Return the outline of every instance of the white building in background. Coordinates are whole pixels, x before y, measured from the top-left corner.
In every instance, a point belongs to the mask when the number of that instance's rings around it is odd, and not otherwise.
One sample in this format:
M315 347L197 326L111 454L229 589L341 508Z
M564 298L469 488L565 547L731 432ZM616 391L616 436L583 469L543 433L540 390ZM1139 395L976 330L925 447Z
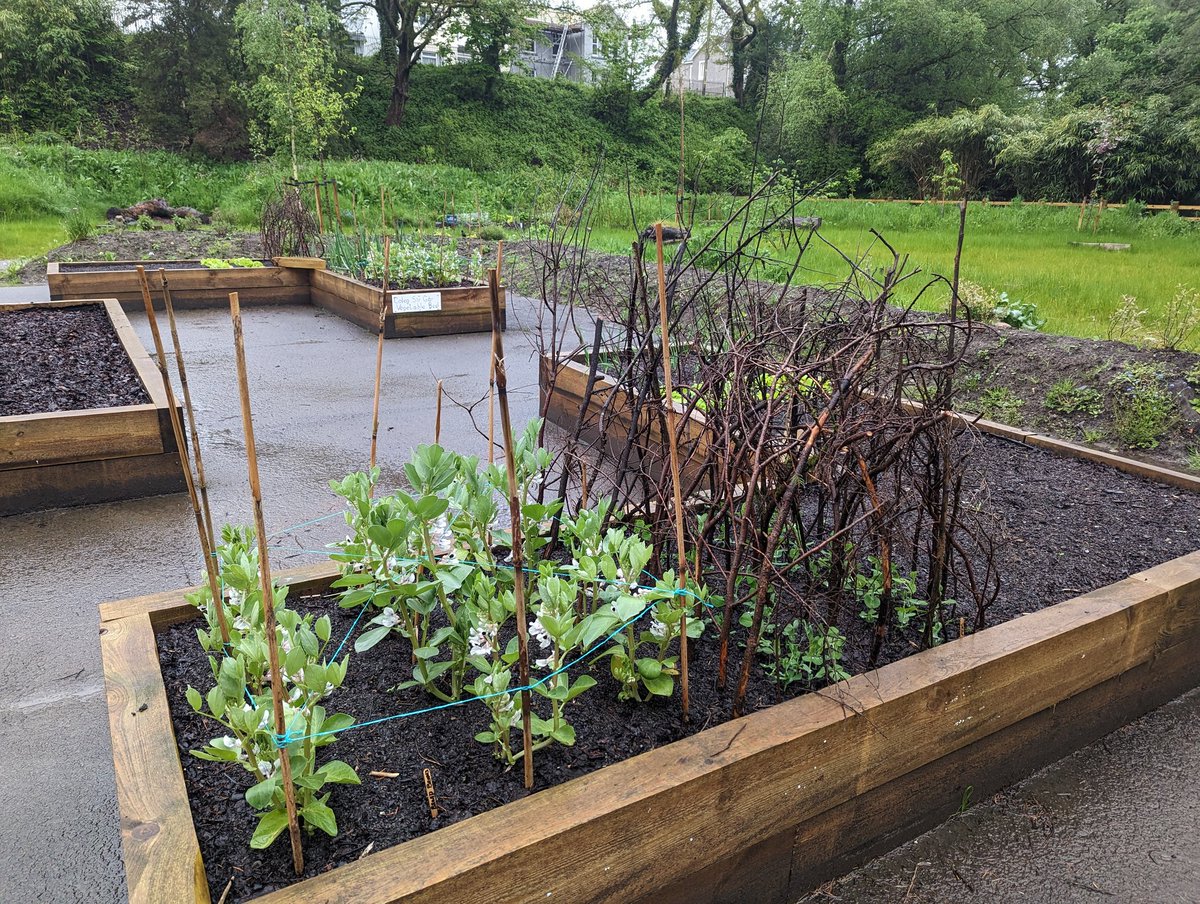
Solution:
M574 81L590 81L594 70L603 64L600 41L592 24L579 18L567 19L548 18L526 22L537 30L509 66L508 71L540 78L563 78ZM372 10L360 9L346 15L344 20L356 54L364 56L376 53L381 48L378 21ZM452 34L435 37L421 55L420 62L429 65L448 65L471 62L471 56L461 38Z
M682 70L682 86L685 91L701 94L721 97L732 96L732 73L727 40L706 42L694 48L685 58Z
M536 31L509 66L507 71L539 78L561 78L578 82L590 82L604 61L600 39L592 23L580 17L564 18L549 16L542 19L526 20ZM728 38L709 38L691 51L684 61L682 76L684 90L712 96L732 96L732 74L728 56ZM378 20L373 10L361 8L345 14L344 20L356 53L364 56L376 53L380 48ZM461 37L448 33L436 37L421 55L420 62L427 65L449 65L471 62L471 57Z

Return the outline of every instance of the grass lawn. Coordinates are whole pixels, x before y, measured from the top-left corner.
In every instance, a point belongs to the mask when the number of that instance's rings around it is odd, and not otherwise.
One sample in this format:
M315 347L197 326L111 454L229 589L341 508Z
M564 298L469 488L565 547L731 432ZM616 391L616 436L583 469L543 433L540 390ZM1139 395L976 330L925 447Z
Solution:
M1010 301L1034 302L1048 332L1087 338L1106 338L1110 316L1127 294L1136 297L1152 328L1180 284L1200 289L1200 229L1184 235L1167 235L1176 224L1134 220L1118 211L1107 212L1098 232L1077 231L1078 209L1049 209L1030 204L1011 208L969 208L961 277L997 292L1007 292ZM905 272L922 271L901 286L897 301L909 301L927 281L926 274L952 275L958 211L949 206L943 216L936 206L919 207L861 202L812 202L799 212L824 218L820 234L829 244L815 238L804 256L794 282L801 284L838 285L851 269L830 244L879 276L892 261L889 252L870 231L874 227L907 261ZM593 229L591 245L600 250L625 253L633 230L606 226ZM796 257L796 243L779 240L760 251L774 259L773 271L784 273ZM947 308L949 289L937 286L922 296L917 306L928 311ZM1070 242L1129 242L1131 250L1117 252L1074 246ZM1195 336L1190 346L1200 349L1200 336Z
M40 256L67 240L66 231L61 219L56 217L43 217L24 220L0 220L0 260L10 260Z

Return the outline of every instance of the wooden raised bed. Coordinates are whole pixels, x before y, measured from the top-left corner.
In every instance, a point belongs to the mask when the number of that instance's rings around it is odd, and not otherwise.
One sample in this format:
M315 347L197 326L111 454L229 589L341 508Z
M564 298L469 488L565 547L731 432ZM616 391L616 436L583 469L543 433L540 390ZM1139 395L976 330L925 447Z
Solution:
M384 322L385 338L403 338L476 332L490 332L491 328L491 311L489 291L486 285L436 289L388 290L389 313ZM314 270L311 274L311 301L373 332L377 332L384 301L382 289L330 270ZM501 327L506 326L506 292L503 285L500 289Z
M540 900L648 902L784 902L957 812L968 787L980 798L1067 754L1200 683L1200 553L1193 553L1097 590L690 737L364 858L257 900L267 904L352 900L361 903L484 904ZM197 615L180 590L101 606L101 642L130 902L209 902L209 897L157 657L155 630ZM298 591L320 591L337 575L329 564L279 574Z
M1065 457L1085 459L1110 466L1122 471L1200 493L1200 477L992 421L954 412L945 412L949 416L982 432L1044 449ZM539 370L540 409L547 420L568 431L573 431L578 421L588 379L588 366L575 358L560 361L556 372L549 356L541 355ZM580 436L587 441L594 441L602 435L611 449L620 452L630 429L630 407L624 391L608 377L598 372ZM694 474L706 455L709 437L703 412L693 411L681 437L680 451L685 477ZM666 449L666 441L658 424L652 423L651 436ZM681 414L685 409L676 402L675 409ZM909 407L919 403L906 402Z
M0 515L183 491L185 484L160 375L116 300L79 299L66 302L45 302L0 305L0 314L35 307L74 307L82 304L102 305L152 402L145 404L0 417Z
M201 266L199 261L99 261L95 262L52 262L47 265L47 279L52 300L115 297L126 309L143 310L144 306L136 269L138 265L145 266L155 304L162 307L158 272L160 263L170 265L167 274L174 305L178 308L208 307L217 304L228 305L228 292L238 291L241 305L303 303L309 302L309 270L295 267L270 265L257 268L210 269ZM100 266L122 268L106 270L90 270L86 268Z
M557 373L549 356L541 355L539 366L540 411L549 422L572 432L580 418L581 407L586 394L589 371L587 365L575 359L560 360ZM631 406L626 392L607 376L598 372L593 386L580 436L584 441L592 442L602 438L614 454L620 454L631 428ZM681 471L685 479L694 478L708 454L710 436L703 413L693 410L682 426L679 447ZM656 418L649 422L649 435L666 453L667 439L663 427ZM674 402L675 411L682 415L686 410L684 405ZM644 411L641 418L646 419L652 413Z

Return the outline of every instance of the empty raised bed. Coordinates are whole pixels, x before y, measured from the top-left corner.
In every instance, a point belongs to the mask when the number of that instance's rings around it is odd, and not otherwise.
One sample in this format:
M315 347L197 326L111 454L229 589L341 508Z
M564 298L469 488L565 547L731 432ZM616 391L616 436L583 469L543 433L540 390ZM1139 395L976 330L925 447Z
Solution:
M0 384L3 397L0 409L0 515L179 491L185 486L159 374L115 299L0 305Z
M136 270L139 265L145 268L155 305L161 305L161 281L158 270L166 270L174 305L178 308L208 307L228 304L227 293L237 291L242 305L308 303L309 269L275 265L268 261L221 262L214 266L205 266L200 260L52 262L47 265L47 279L52 300L106 297L116 298L126 309L143 310L142 293Z

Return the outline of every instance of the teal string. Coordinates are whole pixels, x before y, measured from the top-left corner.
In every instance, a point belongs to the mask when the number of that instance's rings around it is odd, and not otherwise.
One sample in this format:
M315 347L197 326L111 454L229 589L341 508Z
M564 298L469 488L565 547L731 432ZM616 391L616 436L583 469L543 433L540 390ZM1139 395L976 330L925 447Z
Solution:
M650 603L637 614L623 623L606 637L595 644L579 656L530 684L499 691L448 702L425 708L381 717L363 722L358 722L344 729L316 732L305 735L293 735L290 729L282 735L272 735L277 748L282 749L294 743L406 718L423 715L501 696L507 696L534 690L588 658L599 649L614 639L628 627L648 613L658 601ZM672 595L697 596L692 592L677 588Z

